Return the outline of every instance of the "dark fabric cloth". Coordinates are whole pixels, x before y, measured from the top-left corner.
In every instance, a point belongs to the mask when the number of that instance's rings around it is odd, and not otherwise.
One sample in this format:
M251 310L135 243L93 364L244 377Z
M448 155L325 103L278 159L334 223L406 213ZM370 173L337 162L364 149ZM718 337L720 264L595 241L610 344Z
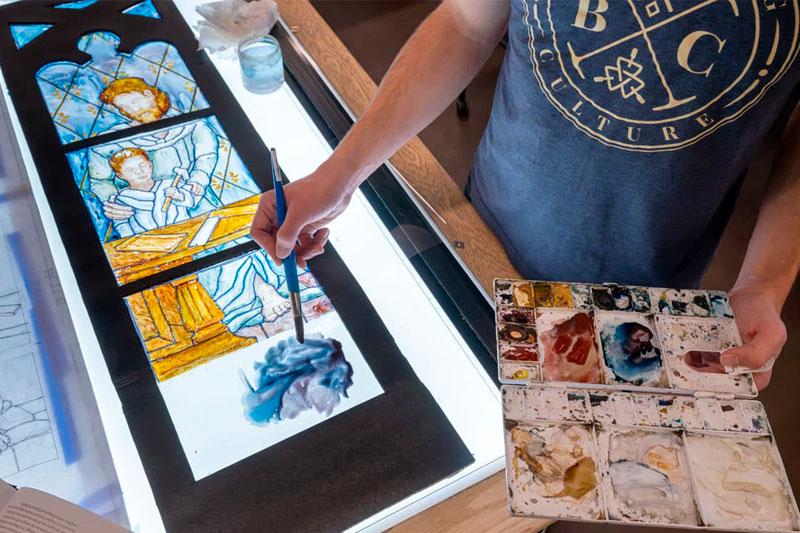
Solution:
M707 268L732 211L751 157L797 83L798 1L756 3L730 0L713 2L593 0L512 0L508 48L497 86L491 117L478 149L470 178L469 194L477 210L499 236L516 268L527 278L571 281L608 282L678 287L696 287Z

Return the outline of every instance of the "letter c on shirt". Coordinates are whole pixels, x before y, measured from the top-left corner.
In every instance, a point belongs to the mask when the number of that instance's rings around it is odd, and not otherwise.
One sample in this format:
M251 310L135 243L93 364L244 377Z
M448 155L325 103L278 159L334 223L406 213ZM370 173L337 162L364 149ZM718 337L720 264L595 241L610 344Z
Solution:
M687 71L693 74L702 74L708 77L714 65L713 61L705 70L699 71L691 68L688 62L693 48L699 39L705 36L709 36L715 39L718 45L718 54L721 52L727 40L720 39L716 34L707 31L699 30L690 33L682 40L678 48L677 55L677 61L679 65Z

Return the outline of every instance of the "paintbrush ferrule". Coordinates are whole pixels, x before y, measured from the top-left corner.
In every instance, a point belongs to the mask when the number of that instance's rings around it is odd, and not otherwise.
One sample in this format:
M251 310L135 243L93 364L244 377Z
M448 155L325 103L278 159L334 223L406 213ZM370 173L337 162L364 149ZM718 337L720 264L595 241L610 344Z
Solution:
M292 308L295 331L298 342L302 344L304 341L304 318L303 316L301 302L299 293L295 292L290 292L290 299Z

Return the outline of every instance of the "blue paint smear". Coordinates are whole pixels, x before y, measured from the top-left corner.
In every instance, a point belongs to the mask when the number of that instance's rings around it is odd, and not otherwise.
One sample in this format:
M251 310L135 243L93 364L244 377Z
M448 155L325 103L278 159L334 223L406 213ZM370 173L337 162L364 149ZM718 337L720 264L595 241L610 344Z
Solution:
M719 317L733 318L733 312L728 299L723 293L719 295L710 295L710 301L713 315Z
M255 425L265 426L272 422L295 418L302 412L312 408L328 417L339 404L342 396L348 397L347 391L352 384L353 369L342 353L340 342L332 339L325 339L320 335L310 335L302 345L293 337L282 341L267 351L264 362L257 361L253 364L257 374L256 386L252 385L240 370L240 376L248 388L242 399L245 418Z
M142 2L122 11L123 14L142 16L157 19L162 19L159 13L151 0L146 0Z
M62 9L83 9L92 5L98 2L100 0L77 0L75 1L59 4L52 7Z
M19 271L30 297L34 311L31 315L32 334L40 349L44 378L50 393L50 398L53 409L52 419L57 426L65 464L72 464L80 458L80 452L77 440L77 432L67 412L68 403L64 397L64 393L55 376L59 370L67 373L67 369L53 369L53 363L59 363L58 357L52 354L63 354L62 357L67 357L67 348L63 346L57 333L56 318L44 312L44 307L35 305L36 301L42 301L52 297L43 293L37 286L32 286L26 274L29 270L21 242L17 233L7 234L7 239L11 253L17 262ZM51 334L43 336L40 321L44 323L46 328Z
M10 26L10 30L17 49L20 49L41 35L53 26L50 24L14 24Z
M603 343L605 362L618 380L636 385L640 385L648 381L657 379L662 365L659 349L652 345L653 332L645 326L636 322L626 322L618 325L612 332L608 326L601 331L601 339Z

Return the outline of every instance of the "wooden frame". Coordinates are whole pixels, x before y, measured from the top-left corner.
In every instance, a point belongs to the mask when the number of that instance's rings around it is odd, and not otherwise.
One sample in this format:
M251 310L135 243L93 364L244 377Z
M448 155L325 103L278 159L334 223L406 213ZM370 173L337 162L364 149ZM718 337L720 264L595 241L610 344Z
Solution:
M395 153L389 161L400 174L410 188L417 192L424 201L419 203L456 251L460 258L483 288L487 295L491 294L494 277L520 277L507 257L502 246L494 234L478 214L459 188L419 138L415 137ZM362 67L307 0L278 0L280 14L300 42L322 71L346 107L357 117L367 108L377 87Z

